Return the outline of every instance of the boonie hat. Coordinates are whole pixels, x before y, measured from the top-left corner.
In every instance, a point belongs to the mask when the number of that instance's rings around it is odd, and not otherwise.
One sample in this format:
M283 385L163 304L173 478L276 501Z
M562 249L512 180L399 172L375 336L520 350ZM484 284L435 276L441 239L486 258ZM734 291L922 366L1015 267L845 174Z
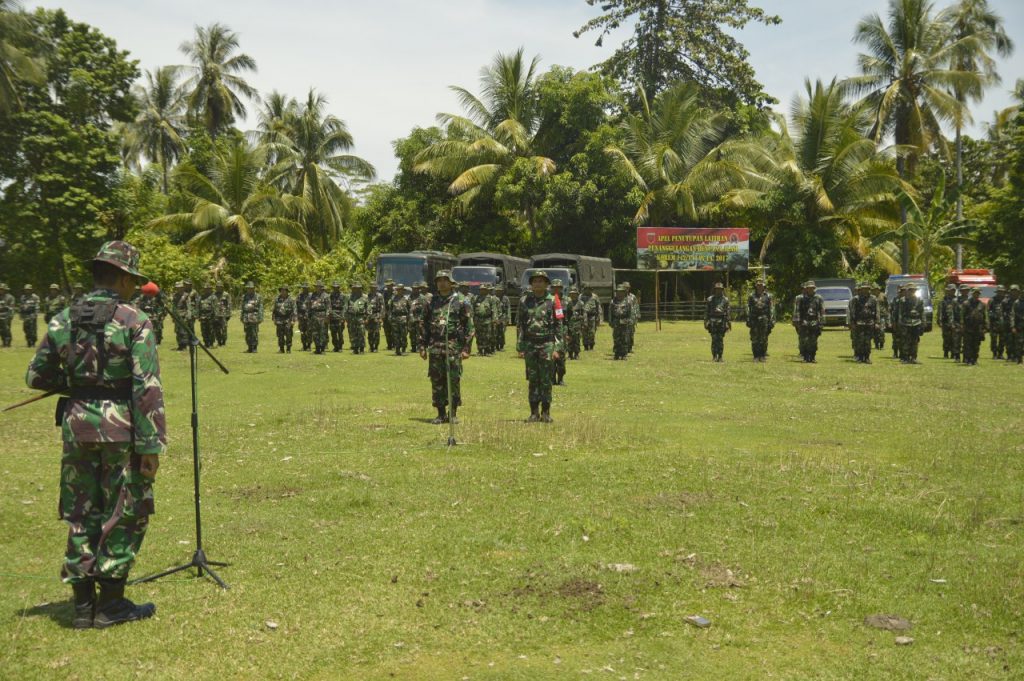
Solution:
M127 242L114 239L103 244L91 262L104 262L140 279L147 281L149 279L139 272L138 267L140 256L139 250Z

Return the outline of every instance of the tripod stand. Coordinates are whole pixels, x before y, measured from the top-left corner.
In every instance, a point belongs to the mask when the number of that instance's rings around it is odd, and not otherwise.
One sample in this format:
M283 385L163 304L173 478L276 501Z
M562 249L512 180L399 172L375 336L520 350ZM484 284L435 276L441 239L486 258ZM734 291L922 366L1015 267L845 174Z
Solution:
M228 585L209 566L225 567L227 563L208 560L203 549L202 540L200 481L200 464L198 426L197 371L197 348L201 348L225 375L229 370L199 341L191 327L185 324L171 306L166 305L161 295L161 301L176 324L185 329L189 336L189 351L191 390L191 423L193 458L195 515L196 531L196 548L189 562L159 573L133 580L130 584L139 584L153 581L194 567L197 571L197 577L203 577L204 570L221 588L228 589Z

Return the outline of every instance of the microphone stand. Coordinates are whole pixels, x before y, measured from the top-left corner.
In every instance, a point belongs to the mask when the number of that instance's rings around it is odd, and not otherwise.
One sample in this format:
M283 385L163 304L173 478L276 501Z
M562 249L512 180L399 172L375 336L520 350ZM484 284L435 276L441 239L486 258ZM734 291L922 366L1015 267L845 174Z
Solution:
M196 532L196 548L189 562L167 570L131 581L131 585L149 582L195 567L197 571L197 577L201 578L205 571L221 588L228 589L228 585L209 566L226 567L228 563L209 561L203 549L202 538L200 482L200 461L198 427L197 368L197 348L201 349L216 365L225 374L229 374L228 370L197 337L191 327L182 320L174 309L173 304L169 306L163 295L159 292L156 297L178 326L186 331L189 337L189 351L191 390L191 424L193 459L195 516Z

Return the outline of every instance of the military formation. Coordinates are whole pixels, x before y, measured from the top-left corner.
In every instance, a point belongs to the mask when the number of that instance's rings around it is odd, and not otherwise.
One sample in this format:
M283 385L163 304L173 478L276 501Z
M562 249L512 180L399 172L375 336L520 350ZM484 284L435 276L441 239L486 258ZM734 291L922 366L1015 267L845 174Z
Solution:
M985 304L981 299L979 289L949 284L945 290L943 299L938 303L936 311L936 323L941 328L944 357L968 365L977 365L986 333L989 338L989 349L993 359L1019 364L1024 363L1024 298L1019 285L1013 284L1008 289L1002 285L998 286L992 298Z

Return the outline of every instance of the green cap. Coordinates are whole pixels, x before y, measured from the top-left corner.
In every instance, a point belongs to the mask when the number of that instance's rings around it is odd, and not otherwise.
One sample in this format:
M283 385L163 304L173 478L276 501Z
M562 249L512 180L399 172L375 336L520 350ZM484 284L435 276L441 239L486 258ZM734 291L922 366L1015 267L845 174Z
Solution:
M245 288L250 289L254 289L256 284L252 281L248 281L246 284Z
M84 286L80 283L74 283L73 285L73 289L78 290L83 290Z
M812 280L808 280L803 283L803 288L816 288L816 283Z
M615 291L618 292L624 292L627 290L625 285L621 283L615 287Z
M1019 285L1018 284L1014 284L1009 287L1010 292L1011 291L1019 291L1020 289Z
M49 285L49 289L52 290L59 290L59 286L57 284L53 283L54 284ZM141 286L138 284L136 284L136 288L138 288Z
M956 291L956 285L949 283L945 288L946 291Z
M554 288L564 288L564 285L562 280L558 278L557 278L552 281L551 282L551 286Z
M332 288L340 288L341 285L339 281L336 280L331 283Z
M534 279L539 277L545 279L550 286L551 282L550 277L545 270L541 269L535 270L528 270L529 276L528 281L532 282Z
M436 273L434 280L435 282L441 279L446 279L450 282L454 284L458 283L454 279L450 270L441 270Z
M0 290L8 290L8 287L6 283L2 282L0 282Z
M724 285L721 281L716 281L713 286L713 289L724 289Z
M138 271L138 267L140 256L139 250L127 242L114 239L103 244L92 262L103 262L111 265L131 275L148 281L148 279Z
M579 295L579 292L578 287L574 286L569 289L569 294L572 295Z
M23 288L23 290L27 291L31 291L34 289L33 288L32 284L25 284Z
M361 281L355 280L350 284L350 288L353 289L362 289L363 285Z

